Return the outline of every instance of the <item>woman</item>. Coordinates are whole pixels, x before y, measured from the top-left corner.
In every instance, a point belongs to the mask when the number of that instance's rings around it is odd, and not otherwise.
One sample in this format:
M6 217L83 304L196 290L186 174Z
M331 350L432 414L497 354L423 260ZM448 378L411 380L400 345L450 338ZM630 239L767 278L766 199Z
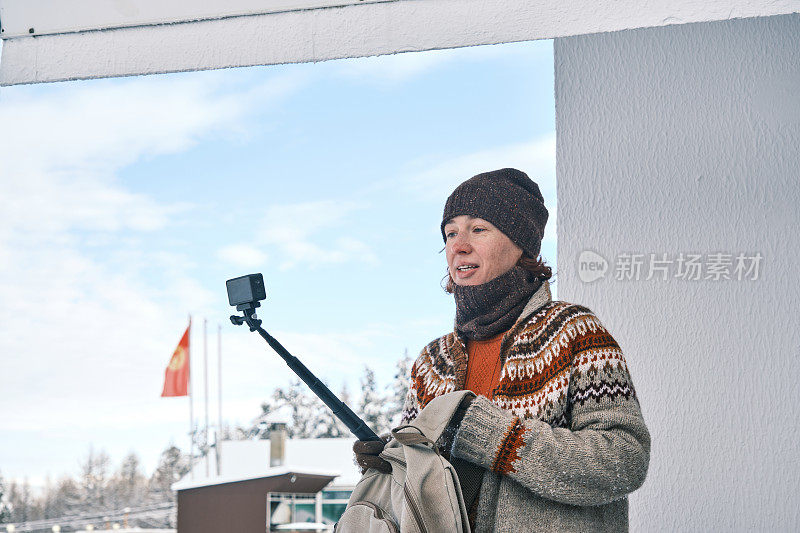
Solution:
M587 307L551 299L549 288L550 269L537 260L548 214L538 186L519 170L507 168L474 176L457 187L446 202L441 226L448 264L448 289L456 300L455 330L427 344L411 368L411 382L402 417L406 424L435 396L467 388L478 394L452 427L452 443L448 443L451 457L483 468L482 483L469 517L474 531L625 531L628 527L627 494L643 485L649 461L650 438L623 355L616 341ZM359 465L386 468L376 454L383 446L358 442L354 447Z

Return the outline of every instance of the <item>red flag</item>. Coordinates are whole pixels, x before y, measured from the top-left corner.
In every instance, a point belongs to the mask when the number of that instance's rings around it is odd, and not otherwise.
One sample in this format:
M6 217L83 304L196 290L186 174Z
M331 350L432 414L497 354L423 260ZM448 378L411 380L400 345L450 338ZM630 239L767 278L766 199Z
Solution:
M191 324L190 323L174 352L165 373L165 378L163 390L161 396L166 397L187 396L190 376L189 339Z

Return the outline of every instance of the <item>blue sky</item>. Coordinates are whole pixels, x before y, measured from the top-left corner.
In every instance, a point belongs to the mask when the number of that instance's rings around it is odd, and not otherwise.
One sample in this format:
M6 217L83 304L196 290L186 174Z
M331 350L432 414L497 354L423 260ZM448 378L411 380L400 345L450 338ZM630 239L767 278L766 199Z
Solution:
M186 399L159 399L164 369L190 315L194 317L192 344L196 394L202 379L202 319L208 318L212 398L216 398L216 330L220 323L223 337L223 416L229 423L245 423L258 414L260 400L294 376L257 336L229 325L224 280L249 272L263 272L269 295L260 314L268 330L337 391L345 382L355 396L364 364L371 365L386 384L405 348L414 356L424 344L452 328L454 305L439 285L446 270L439 225L444 199L458 183L479 172L510 165L522 169L540 185L551 213L541 253L555 267L555 148L552 40L327 62L0 88L0 354L3 370L0 374L0 471L6 478L28 476L33 484L74 472L90 446L108 451L115 463L133 449L150 469L169 441L187 447L188 411ZM216 421L216 402L209 408Z

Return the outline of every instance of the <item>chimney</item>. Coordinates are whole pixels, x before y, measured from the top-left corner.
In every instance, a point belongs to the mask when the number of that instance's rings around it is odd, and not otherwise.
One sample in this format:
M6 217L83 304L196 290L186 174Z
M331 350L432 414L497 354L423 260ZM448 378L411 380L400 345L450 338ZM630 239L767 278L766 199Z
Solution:
M274 423L272 426L269 437L270 443L270 467L279 466L283 465L285 462L285 450L287 435L286 423Z

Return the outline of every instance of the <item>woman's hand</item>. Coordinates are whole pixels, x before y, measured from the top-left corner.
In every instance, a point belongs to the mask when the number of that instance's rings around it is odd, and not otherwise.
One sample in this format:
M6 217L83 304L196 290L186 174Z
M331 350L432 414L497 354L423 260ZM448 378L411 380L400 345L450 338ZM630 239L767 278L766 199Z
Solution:
M378 456L390 438L389 434L380 435L380 441L363 441L359 440L354 443L353 448L355 455L355 462L362 475L370 468L373 468L383 473L391 473L392 469L390 463Z

